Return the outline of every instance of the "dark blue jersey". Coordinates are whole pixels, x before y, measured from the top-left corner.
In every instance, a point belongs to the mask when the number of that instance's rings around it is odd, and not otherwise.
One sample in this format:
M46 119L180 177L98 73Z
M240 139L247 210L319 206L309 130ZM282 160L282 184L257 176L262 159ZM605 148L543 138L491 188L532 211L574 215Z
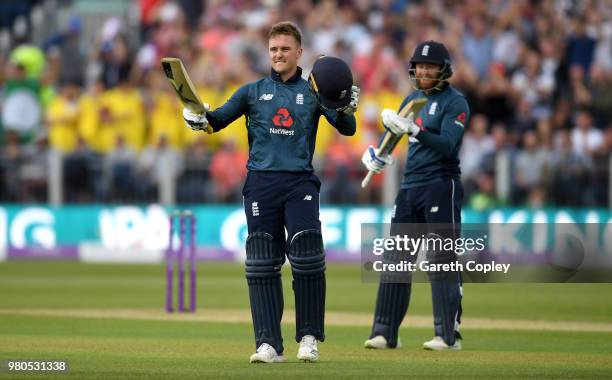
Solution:
M463 94L449 85L440 91L434 91L426 96L421 90L416 91L407 97L400 107L400 111L407 102L414 98L427 97L428 102L415 117L415 123L421 127L421 132L414 138L410 138L410 142L407 160L402 182L401 188L410 188L434 183L447 178L459 178L461 174L458 155L461 145L465 127L469 119L470 113L468 104Z
M349 136L354 135L356 128L355 118L338 112L321 109L307 81L301 78L302 71L299 67L297 73L284 83L278 74L272 70L271 75L256 82L247 84L238 89L224 105L207 114L207 119L215 132L224 128L242 115L246 115L246 124L248 132L249 152L248 169L252 171L268 171L313 172L312 162L319 118L322 114L341 134Z

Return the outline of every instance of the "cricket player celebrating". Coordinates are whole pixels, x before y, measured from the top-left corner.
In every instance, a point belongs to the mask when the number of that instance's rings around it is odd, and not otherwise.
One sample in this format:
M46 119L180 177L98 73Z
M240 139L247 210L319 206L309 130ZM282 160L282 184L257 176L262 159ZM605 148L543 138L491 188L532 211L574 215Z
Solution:
M284 350L280 324L284 305L280 271L286 256L291 264L296 308L296 340L299 344L297 359L313 362L318 359L317 341L324 341L325 277L325 259L319 214L319 199L320 181L313 172L312 162L319 117L323 115L342 135L351 136L356 130L355 113L360 90L354 85L350 69L342 60L332 57L321 57L315 63L308 82L301 78L302 70L297 63L302 54L300 31L290 22L282 22L273 26L269 32L269 55L271 66L270 76L239 88L224 105L214 111L199 115L184 108L183 117L191 129L218 132L242 115L246 115L249 144L248 172L243 192L249 235L246 242L246 272L257 351L250 357L250 362L282 362Z
M432 228L431 223L443 223L451 225L453 237L460 237L461 205L463 196L458 155L469 114L468 104L464 96L447 83L452 73L450 57L445 45L430 40L417 46L409 63L409 74L417 90L405 99L400 109L413 98L427 97L427 103L416 116L412 112L405 118L398 115L395 111L388 109L382 110L382 120L387 133L409 136L410 147L400 190L396 198L392 220L391 235L399 223L418 223L429 224L428 231ZM424 343L424 349L435 350L461 349L459 331L462 292L460 272L439 278L428 273L431 281L435 335L433 339ZM411 283L386 283L382 280L378 290L374 321L371 336L365 343L365 348L399 348L398 329L407 311L411 290ZM379 173L388 164L393 163L389 155L379 155L379 150L370 146L363 156L362 160L367 169ZM438 257L446 257L449 262L453 260L453 252Z

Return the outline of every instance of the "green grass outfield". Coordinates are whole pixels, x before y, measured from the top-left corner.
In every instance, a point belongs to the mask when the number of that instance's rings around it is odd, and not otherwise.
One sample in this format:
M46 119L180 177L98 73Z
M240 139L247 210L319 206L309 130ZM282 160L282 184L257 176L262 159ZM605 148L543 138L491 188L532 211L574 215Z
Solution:
M327 340L320 345L321 361L313 364L299 363L295 360L294 326L289 319L283 326L287 363L272 365L250 365L247 358L254 350L246 286L241 265L201 263L198 278L198 312L194 315L166 315L163 310L165 284L163 267L146 265L91 265L69 262L9 262L0 264L0 361L8 359L67 359L71 368L68 374L0 374L0 378L105 378L239 378L243 379L306 378L404 378L408 377L517 378L612 378L612 284L466 284L464 303L464 350L457 352L426 352L419 347L432 336L429 284L415 284L408 318L400 333L405 348L389 351L366 351L361 347L368 334L377 285L362 283L358 265L332 265L328 266ZM290 289L290 274L285 267L285 302L289 318L293 307L293 295Z

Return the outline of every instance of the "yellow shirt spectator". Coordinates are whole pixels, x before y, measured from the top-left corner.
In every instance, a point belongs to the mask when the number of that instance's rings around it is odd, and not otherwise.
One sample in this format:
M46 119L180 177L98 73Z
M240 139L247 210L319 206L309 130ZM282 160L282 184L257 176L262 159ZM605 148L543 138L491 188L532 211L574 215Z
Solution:
M150 116L150 132L147 139L147 146L156 146L162 136L166 137L169 145L174 148L181 149L184 145L184 136L186 128L181 117L181 113L182 109L175 95L164 92L158 92L153 95L153 104Z
M105 98L111 115L111 119L116 133L121 135L128 146L139 152L144 147L145 128L145 113L143 101L140 92L135 88L125 83L106 91Z
M116 142L116 130L113 116L111 110L111 103L108 92L103 90L100 83L96 83L90 93L86 94L81 98L79 124L79 131L88 146L100 153L107 153L114 149Z
M50 143L53 148L63 153L67 153L72 151L76 148L79 136L78 130L79 106L78 98L80 90L78 86L71 84L64 84L60 90L60 94L51 101L46 112L46 118L49 135Z

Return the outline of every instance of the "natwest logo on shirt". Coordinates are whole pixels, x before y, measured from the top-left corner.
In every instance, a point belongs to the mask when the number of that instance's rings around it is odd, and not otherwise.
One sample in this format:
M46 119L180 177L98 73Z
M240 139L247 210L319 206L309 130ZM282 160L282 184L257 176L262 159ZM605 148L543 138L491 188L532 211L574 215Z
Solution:
M275 115L273 116L272 121L274 126L283 128L270 128L269 131L272 134L289 136L293 136L296 131L289 129L293 124L293 120L289 112L286 108L282 107L277 110Z
M273 124L278 127L283 127L288 128L292 126L293 124L293 120L289 112L286 108L282 107L278 109L276 113L272 119Z

